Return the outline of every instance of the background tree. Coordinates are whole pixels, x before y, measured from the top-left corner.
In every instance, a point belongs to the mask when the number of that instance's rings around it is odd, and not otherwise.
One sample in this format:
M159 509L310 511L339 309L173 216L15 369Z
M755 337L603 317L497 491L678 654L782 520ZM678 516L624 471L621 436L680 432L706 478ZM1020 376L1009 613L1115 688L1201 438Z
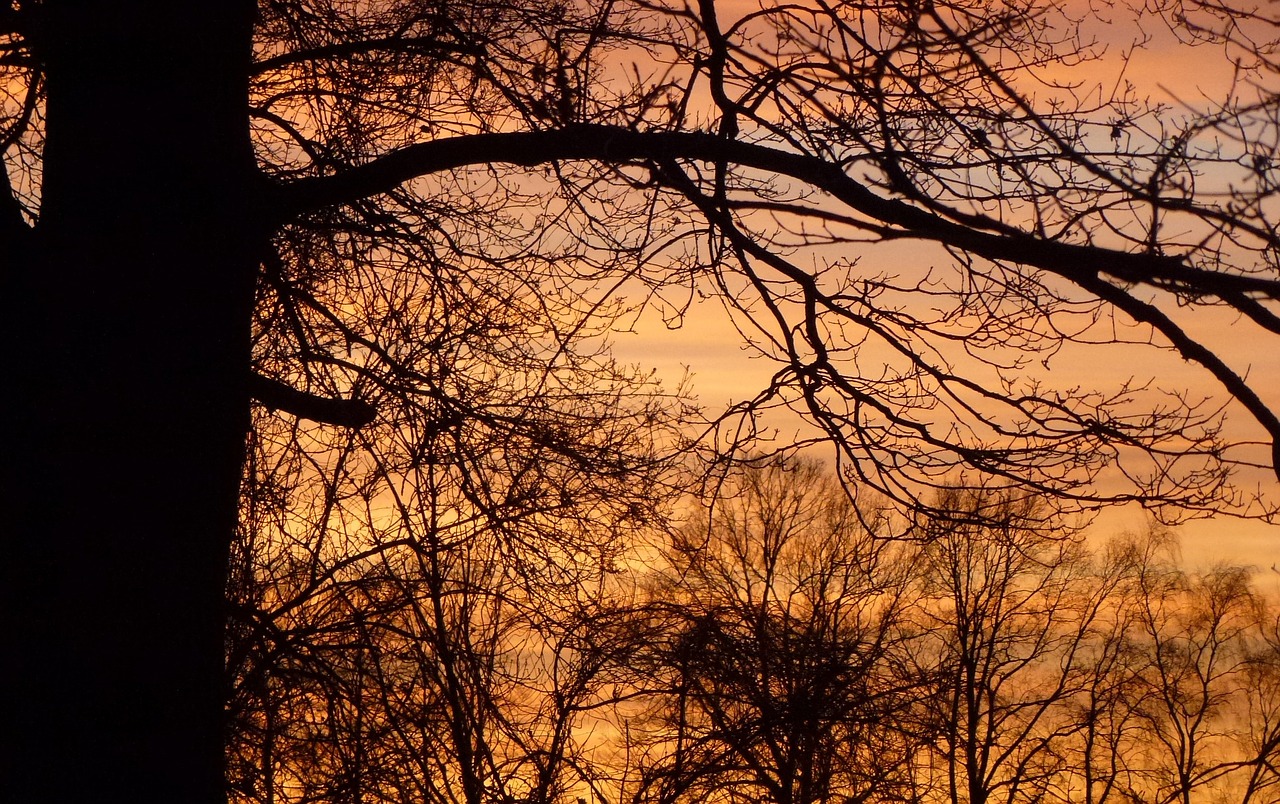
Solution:
M1273 725L1274 690L1257 661L1270 665L1266 627L1271 616L1251 588L1246 568L1222 565L1197 574L1181 570L1156 547L1148 549L1139 576L1141 594L1139 615L1147 662L1141 677L1147 688L1139 713L1146 732L1132 749L1143 760L1142 796L1160 802L1187 802L1213 791L1228 800L1266 800L1265 779L1272 778L1277 747Z
M931 767L938 774L917 787L923 797L954 801L1176 801L1211 796L1224 800L1263 801L1275 749L1270 715L1276 699L1262 666L1270 668L1267 606L1251 589L1246 569L1221 566L1199 574L1179 569L1169 550L1176 550L1176 536L1158 527L1142 538L1120 539L1092 556L1070 532L1044 530L1041 516L1025 517L1039 506L996 498L987 503L1010 512L1011 529L996 531L987 517L964 538L943 538L925 547L929 567L918 575L924 589L952 589L952 595L927 598L919 611L934 627L942 667L941 698L951 701ZM964 533L954 520L941 527ZM960 514L976 502L953 506Z
M928 739L932 727L922 691L930 679L911 659L912 632L903 623L907 594L908 552L873 530L819 464L777 462L737 472L673 537L652 591L662 627L652 643L651 675L660 678L633 801L650 802L769 800L781 804L811 804L828 800L866 801L909 796L910 780L905 767L915 745Z
M1249 80L1274 66L1272 46L1235 23L1269 26L1275 17L1209 4L1170 6L1173 29L1251 45L1239 82L1209 109L1170 115L1135 98L1028 87L1091 52L1078 26L1050 4L931 3L787 4L734 13L708 0L692 6L621 2L606 4L245 2L194 8L147 0L120 3L16 0L0 11L5 179L0 205L0 252L6 256L7 342L14 345L12 481L4 484L13 551L4 585L21 699L11 721L24 738L6 775L29 797L97 796L220 798L221 608L251 397L304 417L352 427L378 415L363 393L388 385L430 397L433 379L403 369L391 344L421 335L438 311L403 308L374 327L325 302L345 285L396 299L396 279L420 271L486 286L494 272L539 297L578 287L580 312L629 283L656 289L674 315L689 293L716 293L760 349L781 362L773 383L745 412L779 402L805 411L840 448L842 472L908 505L924 505L930 487L963 468L1088 505L1129 500L1186 511L1270 515L1275 505L1229 484L1231 468L1276 465L1253 442L1280 440L1280 423L1244 373L1183 325L1191 310L1221 306L1269 337L1275 332L1274 95ZM1094 390L1052 387L1030 375L1036 363L1090 344L1114 326L1118 341L1152 345L1201 366L1256 423L1260 437L1224 435L1216 404L1132 386ZM847 250L909 238L950 250L945 276L858 274ZM68 766L82 768L83 791L49 790L46 782ZM1115 465L1117 486L1093 486L1101 469ZM793 250L824 245L846 250L839 257ZM1225 194L1206 184L1210 168L1230 186ZM1208 12L1208 29L1178 10Z
M1275 697L1267 612L1240 569L1220 568L1199 576L1179 570L1165 554L1176 542L1165 528L1093 549L1046 501L954 489L938 499L933 517L909 525L880 511L854 508L815 464L773 464L735 474L675 536L660 565L637 688L646 704L619 712L636 766L618 796L636 801L677 802L685 799L912 802L1173 801L1183 793L1245 802L1264 800L1272 783ZM1177 594L1153 591L1156 577L1194 579ZM1170 618L1153 639L1151 610Z
M1156 528L1143 541L1120 536L1093 551L1091 581L1106 589L1103 605L1097 613L1081 655L1079 689L1057 713L1071 725L1060 737L1058 755L1063 760L1046 793L1057 800L1099 803L1126 799L1136 788L1142 765L1134 749L1148 739L1141 714L1150 690L1143 677L1148 661L1140 624L1141 568L1148 547L1175 538L1170 530Z
M931 652L944 672L938 683L943 722L937 744L938 785L952 804L1043 800L1047 796L1068 757L1067 741L1080 727L1068 709L1086 687L1093 630L1119 579L1094 576L1081 534L1056 515L1044 499L954 490L944 493L938 507L951 513L923 523L922 566L916 577L923 600L919 608L920 628L934 640Z
M1280 783L1280 677L1280 615L1276 612L1274 599L1268 603L1264 598L1260 607L1257 634L1249 649L1249 665L1245 682L1247 700L1243 714L1244 724L1236 739L1242 743L1241 753L1248 758L1248 775L1239 798L1245 804L1275 796Z

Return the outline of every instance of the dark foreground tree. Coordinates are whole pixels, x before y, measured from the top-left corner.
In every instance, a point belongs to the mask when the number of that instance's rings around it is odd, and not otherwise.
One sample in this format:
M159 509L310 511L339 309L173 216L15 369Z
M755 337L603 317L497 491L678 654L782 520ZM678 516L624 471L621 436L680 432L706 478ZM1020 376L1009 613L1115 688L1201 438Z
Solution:
M1271 515L1274 504L1230 485L1232 467L1273 466L1280 422L1246 374L1185 325L1187 310L1222 308L1267 338L1277 333L1275 16L1188 1L1157 10L1177 34L1225 48L1239 79L1204 109L1169 110L1063 83L1056 71L1092 53L1068 14L1047 3L909 2L780 4L755 10L701 3L228 2L212 4L11 0L0 11L5 176L0 211L9 370L5 607L12 670L5 781L24 800L218 800L221 796L222 597L251 399L302 417L354 428L374 418L382 389L414 395L448 418L451 398L468 392L402 365L393 346L449 331L450 311L397 305L396 277L417 271L484 282L498 274L547 299L577 287L580 314L630 282L679 310L679 293L718 293L755 346L781 365L755 407L784 403L806 412L839 447L842 471L907 504L957 469L1093 505L1126 499L1184 510ZM1096 391L1045 384L1033 366L1106 338L1154 346L1203 368L1257 427L1226 437L1216 403L1134 384ZM907 238L942 245L946 274L858 272L852 247ZM386 299L386 317L366 327L333 302L357 270L381 277L359 290Z
M25 801L160 800L218 801L222 796L222 606L228 535L233 527L248 408L249 327L256 270L266 241L254 203L258 175L245 121L254 6L241 4L5 4L5 91L23 102L4 130L7 166L38 153L39 176L14 171L16 196L4 192L5 340L15 346L9 397L10 444L5 485L5 574L6 662L13 671L6 698L5 795Z

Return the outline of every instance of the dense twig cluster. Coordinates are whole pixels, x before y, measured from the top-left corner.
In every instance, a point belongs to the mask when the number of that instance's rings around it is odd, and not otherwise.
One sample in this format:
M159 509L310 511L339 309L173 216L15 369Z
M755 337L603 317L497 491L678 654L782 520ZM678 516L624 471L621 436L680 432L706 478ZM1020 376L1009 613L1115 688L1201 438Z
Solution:
M339 561L341 532L308 547L263 517L244 529L232 643L232 797L236 801L603 802L767 801L782 804L826 802L1180 802L1212 796L1245 804L1271 801L1280 787L1280 644L1274 602L1252 589L1248 570L1224 566L1193 574L1177 567L1167 532L1123 538L1094 551L1043 501L952 488L933 502L948 518L906 520L884 509L858 509L817 465L773 463L726 477L718 498L700 501L655 544L662 520L597 519L594 541L573 525L575 553L544 534L505 532L504 509L478 511L464 524L446 495L406 501L380 530L384 541Z
M1211 6L1165 14L1174 31L1253 54L1219 108L1175 110L1061 75L1073 64L1102 61L1105 50L1068 11L1028 4L943 3L797 4L746 10L613 2L603 7L498 5L481 9L404 5L273 7L262 27L254 111L263 166L279 183L278 279L303 292L376 264L384 271L537 276L519 292L538 295L562 287L596 302L626 288L633 303L672 305L669 315L680 316L680 293L716 294L753 348L780 363L773 384L731 414L750 417L774 405L799 410L838 447L843 474L914 506L960 471L1075 499L1085 506L1132 499L1193 513L1221 509L1267 516L1271 504L1229 484L1231 468L1271 462L1220 426L1223 404L1137 376L1112 387L1056 386L1041 368L1068 362L1099 342L1156 348L1201 365L1275 442L1280 423L1234 359L1181 324L1182 306L1225 306L1265 332L1276 332L1274 192L1268 168L1276 101L1263 80L1274 63L1270 40L1242 38L1268 19L1228 16L1214 28ZM906 240L942 245L918 258L948 267L863 270L870 245Z

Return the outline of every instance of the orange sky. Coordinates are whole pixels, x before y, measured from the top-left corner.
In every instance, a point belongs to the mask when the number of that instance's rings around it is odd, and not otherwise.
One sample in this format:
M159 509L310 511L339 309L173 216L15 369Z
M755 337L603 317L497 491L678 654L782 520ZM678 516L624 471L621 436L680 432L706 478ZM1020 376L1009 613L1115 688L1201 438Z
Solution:
M717 302L705 302L693 309L681 330L668 331L655 314L639 322L637 334L617 336L615 352L624 361L655 367L671 386L677 383L687 366L692 375L692 388L710 413L727 403L750 397L763 387L778 365L761 359L750 359ZM1142 26L1153 38L1145 49L1134 51L1123 76L1139 88L1139 94L1194 103L1220 93L1230 79L1229 65L1220 49L1212 47L1188 48L1179 45L1156 20L1147 19ZM1258 566L1260 585L1280 591L1280 573L1270 569L1280 558L1280 527L1221 517L1183 525L1183 558L1190 567L1203 567L1220 560ZM1280 409L1280 344L1261 342L1262 336L1251 331L1252 343L1240 338L1231 318L1211 311L1193 315L1189 327L1200 332L1240 372L1246 371L1261 393ZM1085 385L1115 385L1146 369L1165 387L1184 387L1207 394L1216 390L1210 377L1198 368L1174 359L1156 367L1144 353L1141 366L1128 361L1057 361L1053 377L1068 386L1088 379ZM1108 43L1108 57L1072 74L1073 79L1115 86L1121 75L1122 57L1137 30L1131 22L1094 20L1092 31ZM1144 528L1145 514L1138 508L1105 511L1094 528L1100 535ZM731 9L755 7L751 0L719 4L724 25ZM1276 490L1276 477L1261 473L1250 481ZM868 265L884 257L885 246L866 249ZM1067 9L1085 7L1085 0L1074 0ZM774 423L790 429L796 425L780 420ZM901 258L903 246L895 248Z

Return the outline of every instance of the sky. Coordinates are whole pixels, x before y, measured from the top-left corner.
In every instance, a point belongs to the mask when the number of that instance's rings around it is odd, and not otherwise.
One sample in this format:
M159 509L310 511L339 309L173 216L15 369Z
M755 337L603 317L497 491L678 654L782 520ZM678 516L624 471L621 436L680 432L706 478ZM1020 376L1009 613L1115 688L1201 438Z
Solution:
M742 345L739 335L728 325L723 312L713 300L693 308L681 329L667 329L655 316L642 322L635 333L616 336L613 352L623 362L654 368L667 386L672 388L688 373L692 391L708 412L748 399L765 386L778 365L751 355ZM1182 558L1189 568L1206 568L1219 561L1257 566L1263 576L1271 574L1270 565L1280 561L1280 526L1228 517L1188 521L1179 527L1182 537ZM1124 531L1140 532L1147 526L1148 514L1134 505L1105 512L1097 520L1092 531L1099 540ZM1088 369L1101 382L1125 379L1132 367L1118 363L1089 365ZM1255 357L1254 366L1280 377L1280 348ZM797 428L802 425L778 419L775 426ZM1259 580L1280 583L1280 573L1275 573L1275 580L1260 576ZM1275 483L1275 478L1263 476L1258 482Z
M764 387L777 364L750 356L715 300L694 306L679 330L667 329L655 314L642 319L634 332L616 337L614 353L623 361L653 368L673 387L688 372L693 392L709 412L750 397ZM1131 22L1096 14L1089 26L1107 48L1107 56L1071 78L1113 86L1129 80L1140 94L1168 101L1175 109L1220 94L1230 79L1230 70L1221 50L1213 47L1186 49L1152 20L1143 20L1142 29L1150 38L1145 48L1130 51L1126 46L1139 31ZM1183 560L1189 568L1205 568L1219 561L1256 566L1259 586L1280 592L1280 535L1280 526L1225 517L1189 521L1180 527ZM1280 408L1280 343L1269 344L1229 316L1210 311L1190 317L1191 334L1202 334L1237 370L1246 373L1274 410ZM1079 375L1105 387L1146 371L1164 387L1184 387L1195 393L1216 393L1216 385L1205 371L1175 359L1156 367L1113 358L1106 360L1057 361L1054 378L1068 386ZM1147 514L1135 506L1103 512L1096 521L1093 530L1098 539L1123 531L1139 531L1146 527ZM1278 484L1273 474L1260 472L1243 478L1276 494ZM1085 2L1072 0L1077 13L1089 13ZM754 6L746 1L732 5Z

